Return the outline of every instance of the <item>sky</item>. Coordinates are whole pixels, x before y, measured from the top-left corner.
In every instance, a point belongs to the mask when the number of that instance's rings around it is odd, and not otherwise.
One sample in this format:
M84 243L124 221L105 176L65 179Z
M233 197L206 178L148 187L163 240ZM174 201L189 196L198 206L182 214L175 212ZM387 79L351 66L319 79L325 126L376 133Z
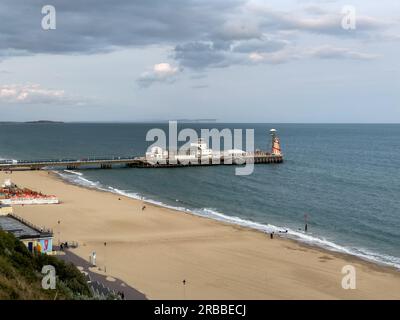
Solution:
M221 122L373 123L400 123L400 1L396 0L195 0L39 0L1 0L0 5L0 121L56 120L61 121L157 121L183 119L215 119ZM46 4L55 8L55 29L45 30L41 21L49 22L47 12L41 10Z

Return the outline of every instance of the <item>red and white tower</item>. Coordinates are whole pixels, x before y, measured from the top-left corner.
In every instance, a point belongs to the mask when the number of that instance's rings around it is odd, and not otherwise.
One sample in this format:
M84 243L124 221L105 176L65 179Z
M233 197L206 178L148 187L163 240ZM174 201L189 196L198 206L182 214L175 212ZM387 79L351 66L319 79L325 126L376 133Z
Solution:
M272 137L272 152L270 152L274 155L282 155L281 151L280 142L278 137L276 133L276 129L272 129L271 128L270 133Z

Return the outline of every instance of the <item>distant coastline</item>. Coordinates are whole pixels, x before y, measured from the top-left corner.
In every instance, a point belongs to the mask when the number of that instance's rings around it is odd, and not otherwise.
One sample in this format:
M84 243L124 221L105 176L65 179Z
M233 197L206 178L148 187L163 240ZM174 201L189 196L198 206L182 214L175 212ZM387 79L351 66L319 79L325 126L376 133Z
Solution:
M20 121L0 121L0 124L63 124L66 122L60 121L43 120L40 120L36 121L24 121L26 122Z
M75 121L67 122L63 121L43 120L34 120L30 121L0 121L0 124L54 124L77 123L110 123L114 124L127 123L167 123L173 120L167 120L137 121L128 122L118 121ZM216 123L218 119L172 119L175 121L182 123Z
M43 120L40 120L36 121L27 121L23 123L32 124L61 124L65 123L61 121L57 121Z

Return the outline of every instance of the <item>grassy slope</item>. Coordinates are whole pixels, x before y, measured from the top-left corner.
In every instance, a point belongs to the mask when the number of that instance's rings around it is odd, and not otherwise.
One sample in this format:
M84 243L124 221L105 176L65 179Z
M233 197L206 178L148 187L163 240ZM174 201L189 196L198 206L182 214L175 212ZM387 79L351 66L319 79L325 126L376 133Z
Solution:
M13 236L0 230L0 299L66 299L89 298L91 294L84 277L72 264L68 264L54 257L45 255L32 255L27 249L24 244ZM41 286L42 277L41 270L44 265L51 265L55 267L57 278L57 286L56 290L44 290Z

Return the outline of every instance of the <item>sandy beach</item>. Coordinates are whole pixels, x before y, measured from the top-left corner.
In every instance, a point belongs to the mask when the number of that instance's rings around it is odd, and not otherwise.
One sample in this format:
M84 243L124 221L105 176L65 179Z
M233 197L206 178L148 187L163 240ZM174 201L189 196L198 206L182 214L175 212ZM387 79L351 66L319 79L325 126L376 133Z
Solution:
M272 241L267 234L160 207L146 203L146 209L142 210L143 202L110 193L92 190L65 183L54 175L45 171L22 171L9 174L0 171L0 182L9 177L21 187L27 187L44 193L57 195L63 203L56 205L14 207L15 213L37 225L53 228L55 241L77 241L80 247L73 251L87 261L92 250L97 251L97 265L102 268L106 265L107 275L119 278L142 292L150 299L400 299L400 272L391 268L373 264L354 257L307 246L288 239L275 237ZM356 290L344 290L341 285L343 275L342 267L350 264L356 268ZM181 283L185 278L186 286Z

